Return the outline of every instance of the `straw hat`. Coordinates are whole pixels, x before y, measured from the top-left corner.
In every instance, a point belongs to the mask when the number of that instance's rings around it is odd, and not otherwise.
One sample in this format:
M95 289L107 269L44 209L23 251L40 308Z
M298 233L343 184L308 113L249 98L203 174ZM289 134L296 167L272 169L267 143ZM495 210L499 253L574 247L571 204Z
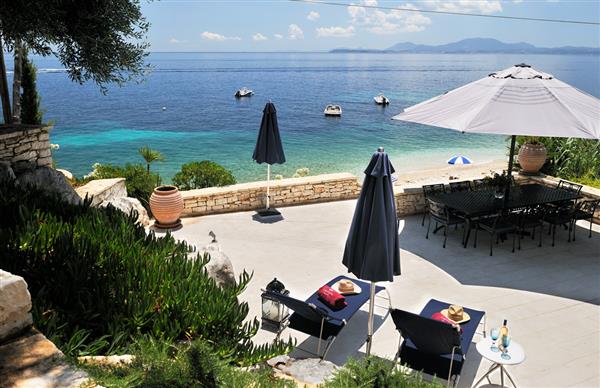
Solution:
M450 305L448 309L443 309L441 312L442 315L458 324L464 323L470 320L470 317L468 313L464 311L463 307L458 305Z
M332 285L332 288L339 293L343 295L349 295L358 294L362 292L361 288L350 280L348 279L342 279Z

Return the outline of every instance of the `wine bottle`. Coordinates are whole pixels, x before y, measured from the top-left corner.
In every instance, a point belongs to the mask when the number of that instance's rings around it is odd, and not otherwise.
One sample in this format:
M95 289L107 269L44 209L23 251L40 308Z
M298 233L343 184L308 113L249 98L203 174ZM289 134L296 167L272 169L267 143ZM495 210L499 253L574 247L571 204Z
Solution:
M508 336L509 332L509 330L507 324L507 320L505 319L504 318L502 326L500 328L498 342L498 349L499 347L502 351L503 347L502 342L504 337Z

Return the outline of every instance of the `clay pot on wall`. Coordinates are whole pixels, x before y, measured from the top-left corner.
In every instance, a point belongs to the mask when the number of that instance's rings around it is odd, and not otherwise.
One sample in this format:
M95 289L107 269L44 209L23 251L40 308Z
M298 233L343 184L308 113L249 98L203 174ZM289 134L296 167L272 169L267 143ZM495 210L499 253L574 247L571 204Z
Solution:
M181 224L180 216L183 210L183 199L177 187L170 185L163 185L155 188L150 198L150 205L153 215L155 218L155 226L159 228L165 229L178 228Z
M547 156L547 152L546 148L543 144L539 143L525 143L520 147L518 155L518 161L521 167L523 172L530 174L537 174L544 164L546 160Z

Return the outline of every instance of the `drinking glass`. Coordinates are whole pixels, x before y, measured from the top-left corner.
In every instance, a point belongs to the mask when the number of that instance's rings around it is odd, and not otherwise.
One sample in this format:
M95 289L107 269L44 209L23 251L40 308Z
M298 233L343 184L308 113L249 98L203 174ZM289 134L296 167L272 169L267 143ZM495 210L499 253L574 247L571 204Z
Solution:
M492 328L490 332L490 335L492 340L492 344L490 348L490 350L494 352L498 352L500 350L496 345L496 341L498 340L499 336L499 328Z
M506 360L510 360L511 358L512 357L508 354L508 350L507 349L510 344L511 340L511 337L509 336L503 336L502 338L502 342L503 350L501 356L502 359Z

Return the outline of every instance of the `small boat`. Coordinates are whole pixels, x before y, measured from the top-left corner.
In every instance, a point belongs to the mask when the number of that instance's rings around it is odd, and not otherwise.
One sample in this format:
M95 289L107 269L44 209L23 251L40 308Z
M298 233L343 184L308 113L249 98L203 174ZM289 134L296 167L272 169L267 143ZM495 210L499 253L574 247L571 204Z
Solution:
M380 94L374 97L374 99L375 103L378 105L389 105L390 101L389 99L382 94Z
M240 88L235 94L235 97L238 98L245 97L249 97L253 95L254 94L253 90L247 88L245 87Z
M328 105L327 105L324 111L324 115L327 116L336 116L338 117L342 115L342 109L340 105L336 105L330 104Z

